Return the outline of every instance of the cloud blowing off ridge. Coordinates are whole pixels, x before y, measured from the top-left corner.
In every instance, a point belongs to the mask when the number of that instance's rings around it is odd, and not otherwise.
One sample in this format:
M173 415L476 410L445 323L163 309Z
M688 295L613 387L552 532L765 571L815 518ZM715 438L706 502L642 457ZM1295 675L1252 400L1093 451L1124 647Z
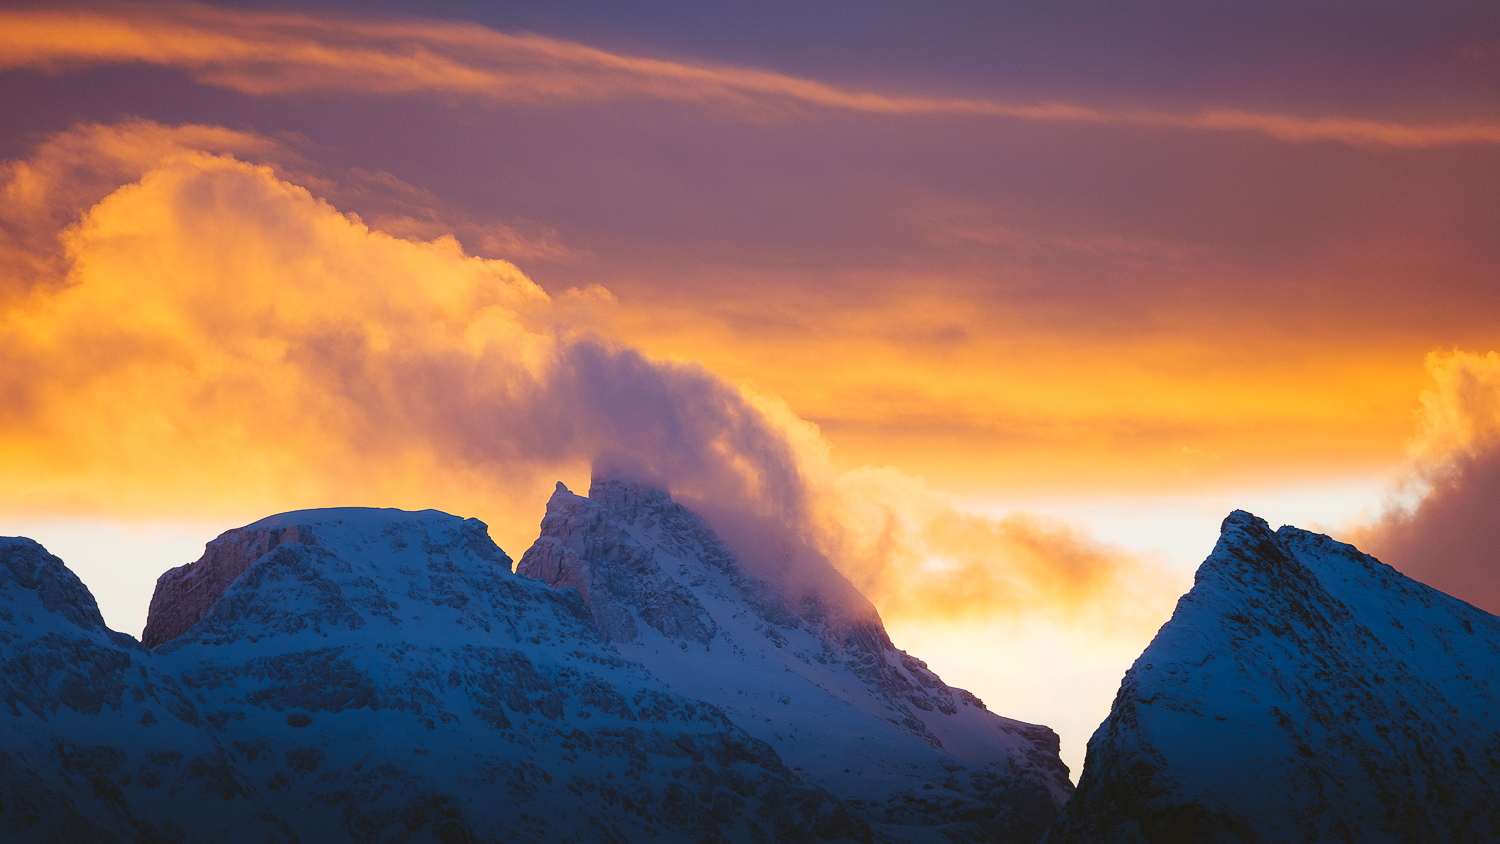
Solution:
M6 279L1 293L0 460L6 508L142 516L192 511L206 516L344 504L440 508L488 519L511 550L531 536L546 487L560 475L575 477L599 459L622 459L661 478L678 495L717 502L786 523L826 553L889 615L958 617L1074 610L1106 600L1112 584L1153 571L1149 565L1073 531L1020 516L998 522L971 515L892 468L839 471L818 431L772 399L745 393L694 364L658 361L569 324L568 312L510 263L469 256L452 236L415 242L373 230L253 159L285 157L264 138L210 127L137 123L80 127L46 141L29 160L6 166L5 260L30 274Z

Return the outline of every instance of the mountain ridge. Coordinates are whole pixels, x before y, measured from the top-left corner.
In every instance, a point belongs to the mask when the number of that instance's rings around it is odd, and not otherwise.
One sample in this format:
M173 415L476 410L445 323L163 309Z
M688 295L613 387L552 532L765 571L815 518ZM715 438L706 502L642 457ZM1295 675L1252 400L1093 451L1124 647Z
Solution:
M824 771L784 762L760 721L748 732L746 713L701 699L677 676L663 677L621 654L627 638L606 636L582 593L517 576L480 521L431 512L337 508L279 514L230 531L207 544L202 559L162 574L143 643L105 628L89 591L65 566L29 540L0 546L31 561L3 581L4 607L25 605L35 612L0 612L0 638L8 647L0 688L7 697L5 767L0 772L0 812L19 841L55 838L310 841L636 841L917 841L985 838L1031 842L1057 811L1043 782L1030 786L1031 805L1009 805L1000 786L1035 774L1036 759L1017 772L950 765L938 787L892 805L826 789ZM628 604L631 624L675 645L729 650L725 629L692 592L654 581L640 606ZM853 654L875 634L841 622L845 609L805 600L795 608L763 583L750 591L764 606L741 611L762 621L761 642L805 640L810 617L834 625ZM691 533L707 523L660 491L633 487L628 496ZM64 688L32 683L30 665L62 648L69 654ZM70 710L69 695L101 684L108 694L98 705ZM765 618L796 619L801 628L782 635ZM982 816L957 817L950 803L981 809ZM855 667L878 680L872 657ZM671 549L634 548L664 560ZM76 712L66 724L52 713Z

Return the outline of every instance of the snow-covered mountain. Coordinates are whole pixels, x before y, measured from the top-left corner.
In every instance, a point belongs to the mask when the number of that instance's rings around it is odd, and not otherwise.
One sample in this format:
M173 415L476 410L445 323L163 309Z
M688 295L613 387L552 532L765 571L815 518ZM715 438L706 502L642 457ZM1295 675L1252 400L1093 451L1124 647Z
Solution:
M1198 570L1194 586L1123 680L1111 713L1091 739L1079 788L1046 840L1050 844L1080 842L1491 842L1500 840L1500 619L1414 581L1350 546L1289 526L1273 532L1264 521L1238 510L1225 519L1218 545Z
M245 775L229 739L210 727L192 693L130 636L107 630L91 594L64 564L30 539L0 538L0 725L0 839L7 841L92 842L225 840L227 831L238 830L253 836L238 840L291 843L297 837L270 813L259 785Z
M153 649L106 629L86 588L58 561L30 540L0 540L0 731L0 837L24 841L888 841L958 838L1034 842L1069 789L1051 731L999 718L895 649L852 587L829 604L811 592L797 601L744 574L702 521L661 494L625 485L606 485L647 546L620 532L592 573L617 578L612 591L589 579L576 591L514 574L482 523L440 513L350 508L286 513L227 533L210 543L201 561L162 574L144 636ZM552 512L530 559L542 562L559 520ZM644 565L610 570L607 560L629 558Z
M412 841L873 840L870 828L856 813L807 778L788 769L770 747L739 730L717 707L677 694L602 640L579 595L515 576L481 523L437 512L343 509L287 513L220 536L200 562L163 574L160 597L191 596L191 610L154 616L147 628L168 639L153 652L103 628L88 592L53 558L40 565L61 588L31 586L34 574L7 580L5 690L9 698L5 820L23 840L137 840L137 823L166 824L208 808L189 840ZM224 548L264 551L232 577L212 569L244 560ZM14 543L20 556L46 557L35 544ZM30 810L12 811L40 787ZM91 822L80 838L67 823Z
M740 560L705 520L661 491L616 476L594 480L586 499L560 485L549 502L540 537L521 559L516 573L579 592L601 630L625 659L643 665L679 693L717 705L739 727L772 747L790 767L835 793L879 830L903 840L1035 841L1073 790L1051 729L999 717L968 692L945 685L923 662L893 647L874 609L826 560L803 549L773 549L767 560ZM795 566L784 558L797 550Z

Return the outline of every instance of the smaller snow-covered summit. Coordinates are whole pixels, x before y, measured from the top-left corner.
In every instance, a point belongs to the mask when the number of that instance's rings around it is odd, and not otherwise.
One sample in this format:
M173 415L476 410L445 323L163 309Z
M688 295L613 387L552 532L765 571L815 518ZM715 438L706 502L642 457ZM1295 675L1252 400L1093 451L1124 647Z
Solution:
M1125 676L1110 714L1093 736L1077 792L1046 839L1049 844L1096 842L1496 841L1500 834L1500 619L1414 581L1350 546L1291 526L1275 530L1249 513L1238 510L1225 519L1219 541L1170 619Z
M380 534L389 530L394 522L418 521L435 525L461 523L477 533L470 543L484 536L478 547L489 544L486 525L476 520L464 520L433 509L414 514L398 510L367 508L329 508L282 513L227 532L207 544L204 554L198 561L167 570L158 579L141 642L152 649L191 630L236 578L268 553L282 545L319 546L317 524L331 529L333 534Z
M822 557L798 548L795 563L772 557L748 565L703 518L662 491L615 475L594 479L587 497L575 495L560 484L549 503L539 539L522 557L516 573L578 591L601 630L628 660L639 662L677 691L721 707L738 726L775 748L780 757L856 807L877 827L903 840L1034 841L1072 791L1054 733L1047 728L999 717L968 692L945 685L924 663L892 645L873 607Z

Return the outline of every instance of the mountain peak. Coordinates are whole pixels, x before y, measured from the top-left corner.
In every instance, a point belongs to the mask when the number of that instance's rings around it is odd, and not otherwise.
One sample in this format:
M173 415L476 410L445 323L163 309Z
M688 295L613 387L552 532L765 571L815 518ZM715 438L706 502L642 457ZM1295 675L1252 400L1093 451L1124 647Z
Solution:
M7 764L0 766L0 804L22 808L25 840L413 840L455 841L714 840L872 840L868 823L709 703L684 696L603 641L579 595L515 575L481 522L431 511L340 509L281 514L222 535L199 562L159 584L157 606L212 602L189 628L152 650L109 646L101 632L71 630L52 613L8 611L39 602L0 571L0 641L8 646L0 681L0 727ZM16 564L32 582L38 565L28 558ZM43 560L41 570L62 576L60 562ZM151 630L169 630L158 615Z
M938 822L958 841L1039 832L1072 790L1057 754L1057 738L1049 729L996 716L970 693L947 686L923 662L894 647L871 604L821 555L802 545L783 527L741 514L717 513L707 519L656 487L617 475L594 478L587 498L560 489L551 497L538 540L521 557L516 573L580 593L604 636L628 659L640 663L676 690L720 707L747 732L774 747L780 756L866 811L872 821L887 823L934 796L911 791L914 779L931 778L953 785L922 823ZM913 832L899 820L891 830L898 838ZM726 541L715 527L728 525L736 541Z
M411 540L427 543L452 540L488 561L509 568L509 559L490 542L485 524L475 519L464 519L434 510L412 512L393 509L352 507L303 510L274 515L224 533L209 543L199 561L171 569L159 577L141 643L155 649L192 631L212 610L233 584L259 564L274 558L307 571L310 583L328 580L315 567L307 568L313 558L335 554L338 545L351 549L365 543L372 537L382 537L396 547ZM243 596L235 606L244 608L249 596ZM330 591L329 600L337 604L338 594Z
M626 513L644 508L670 509L675 506L670 494L660 487L650 482L644 482L623 474L616 473L594 477L591 481L587 498L613 512Z
M1409 579L1352 546L1290 526L1272 532L1264 521L1240 510L1226 518L1220 539L1171 617L1125 676L1109 716L1092 737L1079 787L1048 839L1049 844L1099 841L1494 840L1500 832L1492 809L1500 803L1500 736L1492 727L1500 702L1500 619Z
M106 628L94 597L72 571L37 542L25 537L0 537L0 592L13 593L17 587L34 596L44 611L58 615L80 628L102 631Z
M286 522L287 513L255 524L226 532L207 544L204 554L198 561L168 570L160 576L148 610L148 619L142 635L142 643L149 648L155 648L184 634L197 623L232 582L257 560L284 543L318 544L311 525Z

